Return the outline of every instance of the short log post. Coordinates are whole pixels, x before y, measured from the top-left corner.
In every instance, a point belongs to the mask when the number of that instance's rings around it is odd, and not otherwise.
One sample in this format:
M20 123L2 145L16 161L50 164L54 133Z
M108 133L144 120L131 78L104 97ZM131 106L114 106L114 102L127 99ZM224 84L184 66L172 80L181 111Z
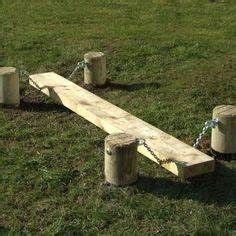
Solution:
M0 67L0 104L11 105L19 105L20 103L19 83L19 75L15 67Z
M118 134L108 135L105 139L105 181L116 186L126 186L131 184L137 181L137 169L136 165L137 159L137 142L136 138L131 135L123 133Z
M89 52L84 55L84 60L86 64L85 68L84 69L84 82L85 84L89 84L95 86L101 86L105 84L107 79L106 66L106 57L104 53L100 52Z
M236 106L230 105L222 105L214 108L213 113L213 118L218 118L219 122L218 126L212 129L211 144L211 148L215 151L222 154L236 154Z

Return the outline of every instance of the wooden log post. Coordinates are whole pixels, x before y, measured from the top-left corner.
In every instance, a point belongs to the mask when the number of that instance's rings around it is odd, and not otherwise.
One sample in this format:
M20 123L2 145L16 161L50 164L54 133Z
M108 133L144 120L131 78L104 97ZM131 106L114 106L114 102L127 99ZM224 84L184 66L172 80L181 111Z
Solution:
M222 154L236 154L236 106L230 105L222 105L214 108L213 113L213 118L218 118L219 122L218 126L212 129L211 144L211 148L215 151Z
M11 105L19 105L20 103L19 83L19 75L15 67L0 67L0 104Z
M136 165L137 157L137 147L138 143L135 137L131 135L123 133L108 135L105 140L105 180L109 183L118 186L124 186L129 185L137 181L137 169Z
M106 65L106 57L104 53L100 52L89 52L84 55L84 60L86 64L86 66L84 70L84 82L85 84L89 84L95 86L101 86L105 84L107 80Z

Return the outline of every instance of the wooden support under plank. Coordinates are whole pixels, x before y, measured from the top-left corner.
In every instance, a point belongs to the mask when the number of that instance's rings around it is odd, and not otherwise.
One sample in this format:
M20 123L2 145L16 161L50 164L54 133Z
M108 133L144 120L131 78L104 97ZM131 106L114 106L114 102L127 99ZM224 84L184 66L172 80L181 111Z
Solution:
M57 74L53 72L37 74L30 76L30 84L44 93L61 103L68 108L105 131L110 134L119 133L127 133L133 135L138 138L143 138L161 160L170 159L175 161L161 165L165 168L176 175L182 178L190 177L214 171L214 159L186 144L146 122L134 116L79 86ZM145 156L157 163L157 160L148 152L144 146L139 146L138 151Z

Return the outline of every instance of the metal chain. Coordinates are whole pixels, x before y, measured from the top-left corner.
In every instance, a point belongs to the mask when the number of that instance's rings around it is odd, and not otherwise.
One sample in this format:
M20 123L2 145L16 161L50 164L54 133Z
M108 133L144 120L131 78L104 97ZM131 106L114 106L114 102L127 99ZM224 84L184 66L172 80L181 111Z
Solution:
M84 69L87 65L87 61L86 63L83 59L83 61L78 62L75 68L68 78L69 79L71 80L75 74L79 69Z
M206 121L201 133L200 133L198 137L193 145L194 148L198 148L200 143L202 140L202 139L209 128L214 128L219 124L219 120L218 118L214 118L214 119Z
M158 164L160 165L172 162L174 161L172 159L168 159L162 160L158 157L148 144L147 144L145 139L139 138L141 139L136 140L138 141L138 145L143 145L148 151L157 161Z
M25 77L26 78L32 82L37 89L41 91L41 89L38 85L38 84L35 83L30 77L30 73L27 71L23 69L19 69L19 76L23 81Z
M23 77L29 78L30 74L29 72L23 69L21 70L19 70L19 74L20 78L25 78Z
M37 88L37 89L41 90L41 89L30 77L30 73L27 71L23 69L19 69L19 77L22 79L26 78L30 80ZM71 80L75 74L79 69L84 69L88 64L87 62L83 60L83 61L78 62L75 68L71 74L70 75L68 79L70 79Z

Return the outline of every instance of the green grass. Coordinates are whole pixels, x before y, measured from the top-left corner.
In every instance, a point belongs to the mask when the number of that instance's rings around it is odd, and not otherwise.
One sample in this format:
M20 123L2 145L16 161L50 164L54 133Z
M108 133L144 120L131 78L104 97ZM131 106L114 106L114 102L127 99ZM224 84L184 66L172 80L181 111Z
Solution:
M83 59L83 54L92 50L99 50L107 53L109 76L114 83L124 84L115 88L96 91L98 95L191 145L201 129L205 120L210 119L213 107L222 104L235 104L236 28L236 5L234 1L142 0L79 0L66 0L62 1L50 0L0 0L0 66L12 66L26 69L32 73L52 71L67 77L74 67L77 61ZM112 233L187 234L199 235L234 234L236 229L235 208L236 186L235 188L236 168L235 161L218 163L215 173L192 179L184 182L140 155L138 162L140 177L136 185L124 188L114 188L104 184L103 169L103 141L106 134L91 124L45 97L21 81L21 106L17 108L1 107L0 113L0 234L6 234L10 232L30 232L57 233L62 235L67 232ZM81 71L73 81L83 80Z

